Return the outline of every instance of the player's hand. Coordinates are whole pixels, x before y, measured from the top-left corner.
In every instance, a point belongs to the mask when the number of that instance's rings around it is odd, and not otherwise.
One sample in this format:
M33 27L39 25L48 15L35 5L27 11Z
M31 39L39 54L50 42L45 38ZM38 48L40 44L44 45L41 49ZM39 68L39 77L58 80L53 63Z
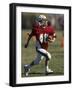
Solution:
M47 40L51 43L52 43L52 40L50 39Z
M51 36L49 36L48 41L51 43L55 41L55 40L56 39Z
M48 39L49 42L52 43L55 41L55 38L51 39Z
M28 46L27 42L24 46L26 49Z

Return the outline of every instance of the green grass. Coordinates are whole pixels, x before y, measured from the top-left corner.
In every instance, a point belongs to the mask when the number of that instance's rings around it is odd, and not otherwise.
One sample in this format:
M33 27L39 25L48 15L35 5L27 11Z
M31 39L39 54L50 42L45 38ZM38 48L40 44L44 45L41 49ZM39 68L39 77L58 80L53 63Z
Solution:
M64 32L60 31L57 31L57 38L55 42L54 43L50 43L49 45L48 52L50 52L52 56L52 60L51 58L49 66L54 72L53 74L48 74L52 76L55 75L63 75L64 73L64 51L62 47L61 48L61 43L62 33ZM23 65L25 64L29 64L35 59L36 55L35 44L35 40L32 38L30 41L28 48L24 48L24 43L26 42L27 38L28 37L27 32L30 32L30 29L29 31L25 30L23 30L22 33L22 46L21 44L22 48L21 46L22 50L21 53L22 51L22 55L21 59L22 57L21 62L21 69L22 73L21 71L21 76L24 77L24 70ZM46 60L42 60L40 64L33 67L32 68L30 72L29 76L44 76L45 75L44 71L45 73L45 66L44 61Z

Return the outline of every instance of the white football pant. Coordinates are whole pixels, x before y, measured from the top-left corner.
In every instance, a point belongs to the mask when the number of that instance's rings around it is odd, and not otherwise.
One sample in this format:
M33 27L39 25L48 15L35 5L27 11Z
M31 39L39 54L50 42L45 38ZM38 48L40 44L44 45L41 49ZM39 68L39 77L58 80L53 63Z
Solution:
M36 44L37 49L36 47L37 54L36 57L34 61L34 64L39 64L41 61L42 60L45 58L45 60L51 60L51 54L44 49L40 47L40 45L38 41Z

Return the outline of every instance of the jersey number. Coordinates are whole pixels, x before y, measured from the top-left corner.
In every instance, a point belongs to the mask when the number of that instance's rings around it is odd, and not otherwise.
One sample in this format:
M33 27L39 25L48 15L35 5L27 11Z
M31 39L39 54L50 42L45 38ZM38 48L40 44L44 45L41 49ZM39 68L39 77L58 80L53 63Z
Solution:
M48 34L40 34L40 35L39 39L41 43L45 42L45 44L48 40Z

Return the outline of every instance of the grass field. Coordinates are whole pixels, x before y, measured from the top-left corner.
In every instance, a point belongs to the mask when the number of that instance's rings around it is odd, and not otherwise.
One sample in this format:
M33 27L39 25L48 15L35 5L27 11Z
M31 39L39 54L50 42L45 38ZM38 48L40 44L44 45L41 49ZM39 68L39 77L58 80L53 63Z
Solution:
M57 31L57 37L55 42L53 43L49 43L48 53L49 52L50 52L52 56L52 58L50 62L49 66L54 72L52 74L48 74L52 76L57 75L64 75L64 50L61 46L61 40L63 32L64 31ZM31 39L29 44L28 48L24 48L24 43L25 43L27 38L28 38L27 32L30 32L30 29L29 31L25 30L22 30L22 46L21 44L22 48L21 46L22 50L21 53L22 51L22 55L21 59L22 57L21 61L22 59L21 64L21 72L22 70L21 75L23 77L25 77L24 72L23 64L24 65L25 64L29 64L35 59L36 55L35 45L35 41L34 38ZM44 76L45 74L45 65L44 61L46 60L42 60L40 64L39 65L35 65L34 68L33 66L29 74L29 76Z

